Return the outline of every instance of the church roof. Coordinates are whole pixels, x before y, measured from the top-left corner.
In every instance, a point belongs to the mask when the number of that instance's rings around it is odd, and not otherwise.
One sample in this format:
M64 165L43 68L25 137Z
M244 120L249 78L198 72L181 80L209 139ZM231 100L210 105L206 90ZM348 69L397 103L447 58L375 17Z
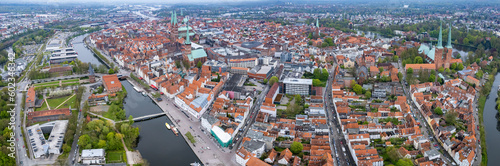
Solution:
M189 60L189 61L193 61L198 58L208 57L207 56L207 54L204 49L195 49L197 50L193 50L192 49L191 54L187 55L187 56Z

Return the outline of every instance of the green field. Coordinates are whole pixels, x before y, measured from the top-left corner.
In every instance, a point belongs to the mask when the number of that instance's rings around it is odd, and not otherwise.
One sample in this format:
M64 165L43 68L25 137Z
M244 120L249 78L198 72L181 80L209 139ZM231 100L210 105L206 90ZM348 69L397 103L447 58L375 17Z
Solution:
M62 103L67 99L71 97L72 98L67 101L57 109L66 108L70 108L68 107L73 106L76 98L76 96L68 96L59 98L51 99L47 99L47 103L48 103L51 109L54 109ZM46 103L44 103L41 108L36 108L36 111L39 111L48 110Z
M68 80L62 80L62 83L72 82L76 82L80 80L78 79L70 79Z
M39 83L34 85L35 87L48 86L59 86L59 81L51 81L53 82L49 82ZM78 85L79 83L79 79L71 79L69 80L63 80L61 81L63 85Z
M107 152L106 153L106 162L109 163L120 163L124 162L124 151L109 151Z

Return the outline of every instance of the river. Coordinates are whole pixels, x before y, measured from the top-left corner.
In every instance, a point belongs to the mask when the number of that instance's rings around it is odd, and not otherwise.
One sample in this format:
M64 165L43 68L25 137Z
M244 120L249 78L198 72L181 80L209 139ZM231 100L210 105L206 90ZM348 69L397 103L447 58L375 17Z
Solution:
M99 59L95 57L93 53L88 49L86 48L84 42L83 44L83 39L89 34L85 34L85 35L78 36L71 40L71 42L73 45L74 50L78 53L78 59L83 62L88 63L90 63L98 66L102 64L103 65L104 65Z
M484 110L483 115L484 126L486 135L486 139L488 159L488 165L496 165L500 162L500 158L497 157L500 156L500 144L496 141L500 140L500 128L499 123L496 117L497 115L496 105L497 91L500 84L500 74L497 74L494 81L489 95L486 101Z
M171 120L167 116L162 116L157 118L143 121L135 122L134 125L139 127L140 133L138 144L136 149L140 151L142 157L148 161L150 165L165 165L186 166L195 161L201 163L196 155L181 135L176 136L171 130L166 129L165 122L172 124ZM122 85L126 88L128 94L124 101L124 108L126 111L127 117L130 115L136 117L163 112L149 97L144 96L133 89L133 86L127 81L121 81Z

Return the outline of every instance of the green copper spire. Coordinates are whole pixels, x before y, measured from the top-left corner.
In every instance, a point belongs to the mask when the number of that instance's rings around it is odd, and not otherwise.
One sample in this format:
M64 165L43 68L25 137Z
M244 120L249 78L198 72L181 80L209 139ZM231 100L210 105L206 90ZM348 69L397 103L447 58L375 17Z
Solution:
M174 22L173 20L174 25L177 24L177 17L176 12L175 10L173 15L174 17Z
M173 10L171 13L171 25L173 25Z
M186 39L185 44L191 44L189 34L189 26L187 22L186 24L186 30L187 28L186 35Z
M316 27L320 28L319 27L319 22L317 17L316 22Z
M448 41L446 47L448 48L452 48L451 41L451 28L452 26L450 22L449 28Z
M179 15L183 16L183 9L181 9L181 14Z
M442 45L442 21L441 23L439 33L438 41L437 48L443 48Z

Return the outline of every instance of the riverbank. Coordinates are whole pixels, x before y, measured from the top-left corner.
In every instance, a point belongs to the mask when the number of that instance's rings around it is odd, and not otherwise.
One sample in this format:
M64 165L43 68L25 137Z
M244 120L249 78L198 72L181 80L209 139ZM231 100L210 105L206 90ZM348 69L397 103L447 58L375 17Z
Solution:
M89 44L87 40L88 38L89 37L85 37L83 40L83 41L88 48L93 54L93 55L109 68L111 68L111 64L110 60L103 55L102 54L100 51L93 46Z
M201 123L197 119L193 119L189 117L184 114L173 105L173 100L168 99L163 95L161 96L163 100L159 103L149 92L148 95L155 104L159 106L162 111L166 113L167 117L171 120L173 125L179 130L179 133L195 154L204 165L237 165L234 156L230 150L225 150L220 148L214 141L213 137L211 137L209 132L205 133L201 131ZM184 135L188 132L190 132L196 141L194 144L190 142L186 135ZM140 87L139 83L135 82L135 80L127 79L133 86Z
M479 125L480 136L481 156L481 166L487 166L488 162L487 152L486 135L484 124L484 110L487 97L491 92L487 94L481 93L480 92L480 96L478 100L478 105ZM486 88L486 90L491 91L492 86L495 80L495 75L496 77L497 72L493 72L487 77L489 78L485 84L484 84L483 88Z

